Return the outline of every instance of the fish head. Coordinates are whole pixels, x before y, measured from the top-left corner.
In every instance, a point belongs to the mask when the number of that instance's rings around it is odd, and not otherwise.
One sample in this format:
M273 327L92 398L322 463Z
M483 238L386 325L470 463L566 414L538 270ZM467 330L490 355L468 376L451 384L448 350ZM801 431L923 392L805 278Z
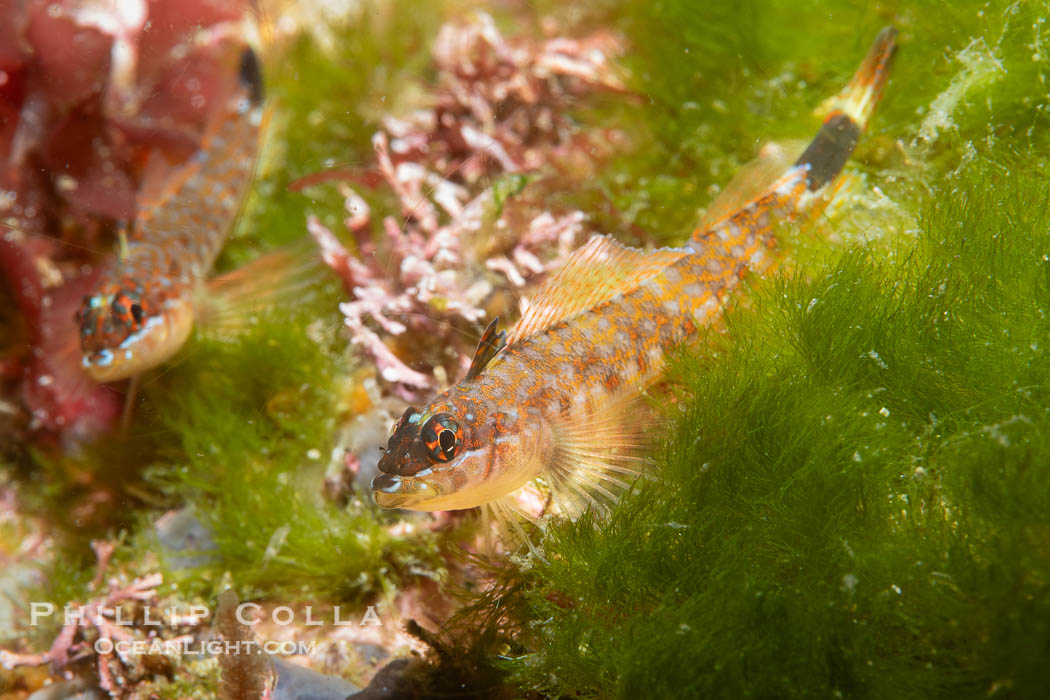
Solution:
M377 504L382 507L430 511L472 508L506 495L523 485L537 474L538 446L544 443L540 425L522 426L507 413L486 411L483 405L462 400L453 402L446 393L422 409L409 407L395 425L384 455L378 465L379 472L371 482Z
M91 378L100 382L110 382L133 376L163 363L178 351L187 339L193 324L192 305L189 300L174 299L158 300L150 296L139 282L127 277L103 282L92 295L85 297L75 317L79 327L82 366Z

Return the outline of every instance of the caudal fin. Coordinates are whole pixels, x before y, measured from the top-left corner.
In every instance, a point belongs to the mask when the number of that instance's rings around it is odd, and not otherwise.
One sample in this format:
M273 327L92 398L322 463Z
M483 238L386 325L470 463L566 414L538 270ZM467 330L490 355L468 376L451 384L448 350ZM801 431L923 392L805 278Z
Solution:
M847 161L865 129L881 96L896 50L896 29L887 26L878 36L870 51L853 77L842 92L830 100L830 110L818 134L796 162L795 166L806 169L807 190L817 191L832 181Z
M842 91L826 102L827 115L817 135L794 164L750 200L734 202L730 208L723 202L718 202L717 207L726 214L718 218L708 217L692 236L691 246L702 252L717 241L724 247L726 254L746 264L770 241L777 222L790 221L817 199L819 194L833 182L852 153L867 125L881 96L896 50L896 29L887 26L877 37L872 47L853 77Z

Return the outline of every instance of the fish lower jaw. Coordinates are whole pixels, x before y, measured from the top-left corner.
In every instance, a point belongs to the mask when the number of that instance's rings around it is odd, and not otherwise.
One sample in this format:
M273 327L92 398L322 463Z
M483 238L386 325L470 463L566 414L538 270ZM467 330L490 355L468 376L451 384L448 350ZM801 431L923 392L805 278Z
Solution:
M435 497L427 493L389 493L374 489L373 493L377 505L382 508L395 508L426 512L431 512L453 510L463 510L475 507L475 504L464 504L456 494L442 497Z
M539 474L533 470L523 470L512 477L473 485L457 491L443 491L442 485L431 483L426 479L388 474L381 472L374 477L371 483L376 504L383 508L399 508L426 512L471 509L502 498L520 489Z
M426 483L411 477L403 477L380 472L373 479L371 484L375 500L378 506L384 508L400 508L423 511L434 510L443 510L443 508L434 508L428 507L430 501L434 500L437 495L433 489Z
M374 489L373 494L377 505L382 508L393 509L403 509L419 511L432 511L453 510L457 507L443 505L442 499L432 498L428 493L390 493Z
M461 493L441 494L424 481L388 475L380 473L372 482L373 494L377 505L382 508L395 508L426 512L454 510L463 510L475 507L477 503L466 501Z
M418 498L410 494L390 494L378 491L374 491L374 497L377 505L382 508L389 509L403 509L421 511L436 510L424 507L419 502Z
M391 494L378 491L374 491L374 496L376 503L379 507L391 509L396 508L410 507L407 502L411 497L401 494Z

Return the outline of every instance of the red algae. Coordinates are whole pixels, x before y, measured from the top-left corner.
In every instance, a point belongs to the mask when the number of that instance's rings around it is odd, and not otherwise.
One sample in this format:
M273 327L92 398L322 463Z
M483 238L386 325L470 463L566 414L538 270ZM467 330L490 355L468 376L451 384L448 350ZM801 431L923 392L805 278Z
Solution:
M559 171L557 165L581 160L595 161L617 146L609 133L580 133L567 114L576 99L597 91L625 92L612 58L623 50L613 35L602 31L581 39L555 38L539 41L504 38L489 15L479 12L471 21L448 23L440 30L432 52L438 76L428 98L430 106L399 117L385 115L382 130L374 134L375 170L360 174L338 172L308 176L302 187L338 179L347 210L346 227L359 241L353 254L314 216L307 225L353 298L340 306L352 340L373 358L386 385L405 399L444 383L468 367L472 326L494 311L516 315L523 294L564 261L583 237L586 217L581 211L553 211L543 201L543 192L567 185L576 175ZM355 186L374 188L383 184L395 194L401 217L384 216L374 239L367 236L373 215ZM399 355L398 345L415 347L418 367L410 367ZM453 364L448 353L426 353L431 347L455 348ZM544 180L530 197L521 193L535 180Z
M5 339L0 352L6 366L21 374L20 385L5 399L25 411L21 422L31 433L55 435L72 442L88 440L112 428L120 414L121 392L92 383L80 370L74 315L80 298L89 290L105 251L113 249L115 232L134 221L137 197L147 178L164 179L197 150L209 116L234 93L233 78L217 68L222 60L219 49L223 37L244 36L248 2L210 3L161 0L108 4L87 1L0 2L0 226L0 272L25 321L24 337Z

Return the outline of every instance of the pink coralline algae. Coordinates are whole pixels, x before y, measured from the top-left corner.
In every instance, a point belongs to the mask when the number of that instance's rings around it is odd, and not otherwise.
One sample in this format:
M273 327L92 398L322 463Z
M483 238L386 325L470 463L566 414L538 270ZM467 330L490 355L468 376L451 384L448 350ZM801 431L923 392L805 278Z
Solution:
M60 631L47 651L40 653L22 653L0 649L0 665L7 669L23 666L50 664L56 669L63 669L79 659L94 657L99 686L113 697L123 697L135 683L151 677L140 655L133 651L133 645L147 645L152 642L166 644L173 650L197 640L195 633L206 621L205 613L194 611L179 616L168 606L169 616L163 619L156 611L161 609L157 590L163 582L162 574L152 573L127 582L120 574L106 580L105 576L116 547L115 542L95 540L91 542L98 564L96 575L91 585L98 593L83 604L72 600L63 608L53 606L33 608L45 618L56 617L63 621ZM135 610L148 609L145 617L135 616ZM151 618L148 612L151 608L157 617ZM103 641L92 643L92 637Z
M396 195L400 216L385 216L371 237L372 212L362 195L345 182L338 185L347 205L344 224L358 245L352 254L317 217L310 216L306 226L319 245L328 264L339 273L352 299L340 305L353 342L374 359L381 376L396 393L409 397L447 381L466 369L477 324L493 312L518 313L526 295L546 273L558 267L584 238L586 216L580 211L548 211L543 205L543 192L570 185L581 176L566 164L606 153L616 134L579 132L565 115L577 98L597 90L624 92L623 84L609 58L622 50L618 41L606 32L582 39L555 38L537 42L505 40L488 15L478 14L471 22L443 26L432 49L438 76L429 107L400 118L387 116L372 141L380 180ZM400 355L411 354L418 367L410 367Z

